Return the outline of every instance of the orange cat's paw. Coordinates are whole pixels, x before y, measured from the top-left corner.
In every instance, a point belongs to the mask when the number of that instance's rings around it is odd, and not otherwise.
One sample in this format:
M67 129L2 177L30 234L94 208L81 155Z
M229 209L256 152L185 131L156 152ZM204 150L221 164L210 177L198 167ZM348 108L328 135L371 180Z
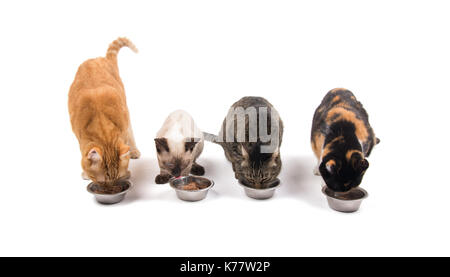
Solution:
M81 175L82 179L85 180L90 180L90 179L87 174L83 171Z
M135 150L130 151L130 158L133 159L138 159L141 155L140 151L137 149L133 149Z

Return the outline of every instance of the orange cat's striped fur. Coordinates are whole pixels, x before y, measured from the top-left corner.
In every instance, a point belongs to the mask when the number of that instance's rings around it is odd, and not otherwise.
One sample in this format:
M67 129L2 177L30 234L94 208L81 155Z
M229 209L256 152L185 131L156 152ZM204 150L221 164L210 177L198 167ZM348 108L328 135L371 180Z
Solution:
M129 117L124 87L119 74L117 62L117 55L121 47L126 46L136 52L136 48L127 38L119 38L110 44L105 57L90 59L80 65L70 89L69 96L69 110L72 129L79 142L82 158L83 178L99 183L109 183L120 179L129 177L128 164L130 158L139 158L140 153L136 147Z

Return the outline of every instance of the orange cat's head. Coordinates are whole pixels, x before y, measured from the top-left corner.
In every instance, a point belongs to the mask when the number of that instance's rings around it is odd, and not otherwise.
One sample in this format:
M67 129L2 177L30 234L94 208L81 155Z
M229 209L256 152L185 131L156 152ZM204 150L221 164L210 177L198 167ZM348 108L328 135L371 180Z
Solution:
M85 152L82 159L82 167L87 176L95 183L112 183L118 180L129 177L128 167L130 156L129 149L131 148L127 145L122 143L117 146L94 146Z

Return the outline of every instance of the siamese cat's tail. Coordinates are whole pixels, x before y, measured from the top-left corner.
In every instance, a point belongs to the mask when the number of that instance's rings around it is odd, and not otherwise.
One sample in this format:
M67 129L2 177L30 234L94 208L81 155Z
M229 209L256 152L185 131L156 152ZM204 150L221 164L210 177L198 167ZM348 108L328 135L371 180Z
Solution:
M218 144L220 144L219 139L220 138L216 135L205 132L203 132L204 140Z
M124 37L120 37L114 41L110 44L106 54L106 59L110 60L116 63L117 63L117 55L119 51L122 47L126 46L132 50L133 52L137 53L138 51L135 45L128 39Z

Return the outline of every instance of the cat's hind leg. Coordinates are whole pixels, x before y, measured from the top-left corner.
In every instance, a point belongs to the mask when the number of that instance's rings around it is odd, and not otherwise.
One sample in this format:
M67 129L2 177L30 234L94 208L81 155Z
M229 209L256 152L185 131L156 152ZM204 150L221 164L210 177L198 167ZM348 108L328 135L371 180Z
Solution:
M198 175L196 176L201 176L205 174L205 170L203 166L200 165L195 162L194 162L191 169L191 174Z
M167 174L160 174L156 176L155 181L156 184L164 184L168 183L169 179L170 181L171 176Z
M137 159L139 158L141 154L139 150L137 149L133 131L130 122L128 129L128 133L127 135L128 139L127 143L130 147L130 158L133 159Z

